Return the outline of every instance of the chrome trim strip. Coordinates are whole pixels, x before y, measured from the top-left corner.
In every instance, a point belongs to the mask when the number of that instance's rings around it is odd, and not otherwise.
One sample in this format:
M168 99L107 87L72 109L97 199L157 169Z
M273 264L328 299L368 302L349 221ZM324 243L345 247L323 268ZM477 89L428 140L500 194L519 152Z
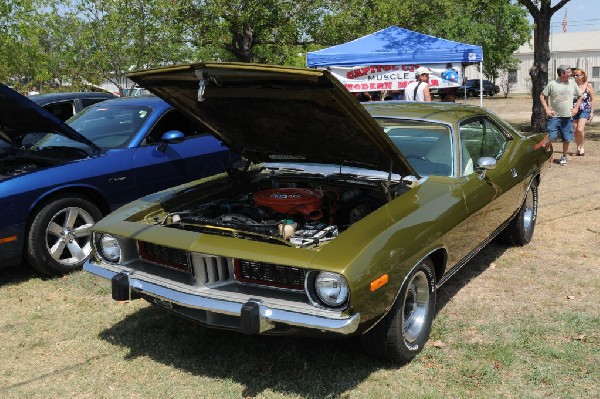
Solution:
M360 314L355 314L349 317L337 318L331 318L269 307L260 301L256 301L259 306L259 315L262 327L260 332L267 331L276 323L281 323L290 326L337 333L347 335L356 331L360 321ZM216 313L240 317L244 303L210 298L205 296L180 292L170 288L166 288L149 282L138 279L131 273L121 272L128 275L129 285L132 292L136 292L184 307L198 309ZM87 261L84 265L83 270L109 280L119 273L107 269L98 264Z

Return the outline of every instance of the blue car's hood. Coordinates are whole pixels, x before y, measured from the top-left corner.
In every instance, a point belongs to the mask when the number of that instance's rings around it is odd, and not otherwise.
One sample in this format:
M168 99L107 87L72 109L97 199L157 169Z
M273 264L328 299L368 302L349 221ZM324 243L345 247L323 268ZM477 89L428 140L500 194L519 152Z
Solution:
M0 83L0 140L4 141L14 147L20 147L22 139L27 135L33 133L56 133L67 137L70 139L81 142L97 150L101 149L91 141L38 105L29 99L8 87Z

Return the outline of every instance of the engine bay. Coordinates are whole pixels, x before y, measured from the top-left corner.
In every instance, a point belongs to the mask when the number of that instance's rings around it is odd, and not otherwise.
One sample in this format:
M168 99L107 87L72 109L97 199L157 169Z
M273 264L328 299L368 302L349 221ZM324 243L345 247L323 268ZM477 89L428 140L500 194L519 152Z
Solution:
M403 183L395 183L391 190L386 181L351 178L308 178L272 176L268 178L258 178L242 184L238 181L223 190L222 186L212 195L198 186L187 192L181 193L182 199L178 195L163 202L163 213L146 215L145 222L186 230L242 238L298 247L317 247L334 239L342 232L395 197L410 189ZM195 191L200 195L193 200Z
M38 165L31 163L25 163L27 164L7 165L0 165L0 178L12 177L38 169Z

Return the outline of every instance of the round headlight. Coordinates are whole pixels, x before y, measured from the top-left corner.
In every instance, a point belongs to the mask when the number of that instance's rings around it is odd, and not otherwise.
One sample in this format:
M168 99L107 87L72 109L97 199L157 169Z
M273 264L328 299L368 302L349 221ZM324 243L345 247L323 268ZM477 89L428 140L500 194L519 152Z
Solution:
M314 284L315 286L315 291L319 299L325 304L329 306L336 307L342 305L348 297L349 288L347 283L343 276L339 274L330 272L321 272L317 274Z
M109 262L115 263L119 261L121 256L121 251L120 246L118 240L114 237L108 234L102 234L97 241L97 248L100 255L104 259Z

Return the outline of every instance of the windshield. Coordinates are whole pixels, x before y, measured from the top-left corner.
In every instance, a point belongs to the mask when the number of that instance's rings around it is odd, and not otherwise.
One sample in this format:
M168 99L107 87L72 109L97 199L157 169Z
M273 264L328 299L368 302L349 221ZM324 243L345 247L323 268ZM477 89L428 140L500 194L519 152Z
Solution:
M381 125L384 131L420 176L453 176L454 157L451 130L451 126L441 123L417 120L392 119L376 118L377 122ZM309 163L273 162L263 164L268 168L290 173L299 172L318 174L324 175L345 174L377 179L388 179L388 172L346 166ZM400 175L392 174L392 180L400 179Z
M117 148L126 145L133 136L140 128L152 112L152 108L145 106L104 106L100 104L99 105L90 107L72 117L67 123L74 129L98 146L104 148ZM88 148L86 144L73 140L61 135L51 133L47 135L35 145L35 149L42 149L50 147L67 147Z
M377 122L381 125L388 136L420 176L427 176L431 175L442 176L453 176L453 162L454 158L452 148L451 130L449 126L441 123L413 120L387 119L377 119Z

